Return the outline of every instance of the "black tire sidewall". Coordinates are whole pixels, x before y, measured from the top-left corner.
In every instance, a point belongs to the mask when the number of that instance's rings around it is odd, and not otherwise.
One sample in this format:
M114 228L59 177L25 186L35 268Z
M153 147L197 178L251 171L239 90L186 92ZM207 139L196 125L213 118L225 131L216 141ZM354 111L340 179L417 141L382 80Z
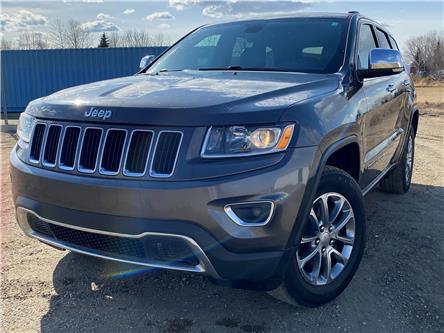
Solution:
M321 178L317 193L316 198L325 193L334 192L341 194L350 202L355 216L355 237L353 249L347 265L338 277L330 283L324 286L313 286L306 281L299 269L295 259L290 262L284 282L290 295L299 303L308 306L314 306L322 304L329 301L334 298L344 290L351 280L360 262L365 244L365 217L362 193L357 183L350 176L339 170L336 172L329 172L324 174ZM299 238L296 244L299 244L300 240Z

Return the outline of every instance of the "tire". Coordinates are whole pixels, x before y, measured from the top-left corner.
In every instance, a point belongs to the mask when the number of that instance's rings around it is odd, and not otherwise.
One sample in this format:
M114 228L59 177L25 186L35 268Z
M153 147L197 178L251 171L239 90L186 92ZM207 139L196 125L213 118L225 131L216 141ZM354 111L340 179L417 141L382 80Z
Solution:
M384 192L391 193L402 194L408 192L411 184L412 172L413 174L414 155L415 133L412 127L409 132L408 140L405 148L401 157L399 164L386 175L380 182L380 187Z
M360 263L365 245L365 217L362 193L359 186L349 174L335 167L326 166L319 184L316 197L309 215L301 226L300 236L297 242L295 253L289 263L286 273L280 286L268 293L274 297L289 304L312 307L319 306L332 300L340 294L348 285L355 273ZM327 202L327 213L319 214L328 218L317 218L324 202ZM311 253L316 252L313 258L302 264L310 254L302 259L304 253ZM325 268L329 266L326 258L330 258L330 263L335 263L330 272ZM347 261L338 260L337 251L344 257L348 256ZM313 274L306 273L311 267ZM347 244L342 242L338 239L347 240ZM325 220L333 222L324 224ZM332 276L334 271L337 276ZM329 225L328 230L324 228ZM348 218L348 223L344 223ZM352 238L352 244L349 243Z

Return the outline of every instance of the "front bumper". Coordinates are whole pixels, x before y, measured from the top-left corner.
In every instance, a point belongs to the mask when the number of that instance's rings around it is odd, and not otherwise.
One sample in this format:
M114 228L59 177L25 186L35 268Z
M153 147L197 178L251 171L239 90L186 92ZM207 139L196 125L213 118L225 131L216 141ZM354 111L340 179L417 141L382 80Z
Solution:
M263 281L279 275L290 250L287 245L309 179L314 176L311 171L317 155L316 147L307 147L289 151L285 159L275 166L238 175L209 180L164 182L98 178L64 174L31 166L20 161L14 150L11 154L11 175L14 201L17 211L19 224L26 234L54 246L108 259L155 267L193 271L207 274L217 279ZM29 215L45 223L92 234L117 237L119 241L127 239L145 241L154 236L167 240L178 239L183 241L197 261L182 263L112 253L85 244L81 245L34 230L28 220ZM224 212L225 205L234 203L269 199L275 203L275 211L272 219L267 225L253 227L236 225Z

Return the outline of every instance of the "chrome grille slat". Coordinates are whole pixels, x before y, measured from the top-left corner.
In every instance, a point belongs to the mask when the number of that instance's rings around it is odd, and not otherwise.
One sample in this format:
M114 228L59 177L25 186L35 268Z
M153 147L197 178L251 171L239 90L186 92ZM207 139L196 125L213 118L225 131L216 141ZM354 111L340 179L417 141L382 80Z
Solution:
M40 120L35 123L30 144L30 152L28 156L28 161L41 167L73 172L109 176L166 178L171 177L174 173L183 137L182 131L166 130L112 128L108 126L78 126L74 124L66 124ZM151 164L148 172L148 164Z

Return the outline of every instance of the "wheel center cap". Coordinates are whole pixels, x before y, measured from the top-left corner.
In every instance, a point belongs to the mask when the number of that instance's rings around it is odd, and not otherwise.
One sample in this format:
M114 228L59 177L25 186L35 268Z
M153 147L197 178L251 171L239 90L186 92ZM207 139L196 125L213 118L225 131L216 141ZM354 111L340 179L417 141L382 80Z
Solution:
M330 234L327 232L323 232L325 233L321 233L320 238L321 243L325 244L328 243L329 243L330 239Z

